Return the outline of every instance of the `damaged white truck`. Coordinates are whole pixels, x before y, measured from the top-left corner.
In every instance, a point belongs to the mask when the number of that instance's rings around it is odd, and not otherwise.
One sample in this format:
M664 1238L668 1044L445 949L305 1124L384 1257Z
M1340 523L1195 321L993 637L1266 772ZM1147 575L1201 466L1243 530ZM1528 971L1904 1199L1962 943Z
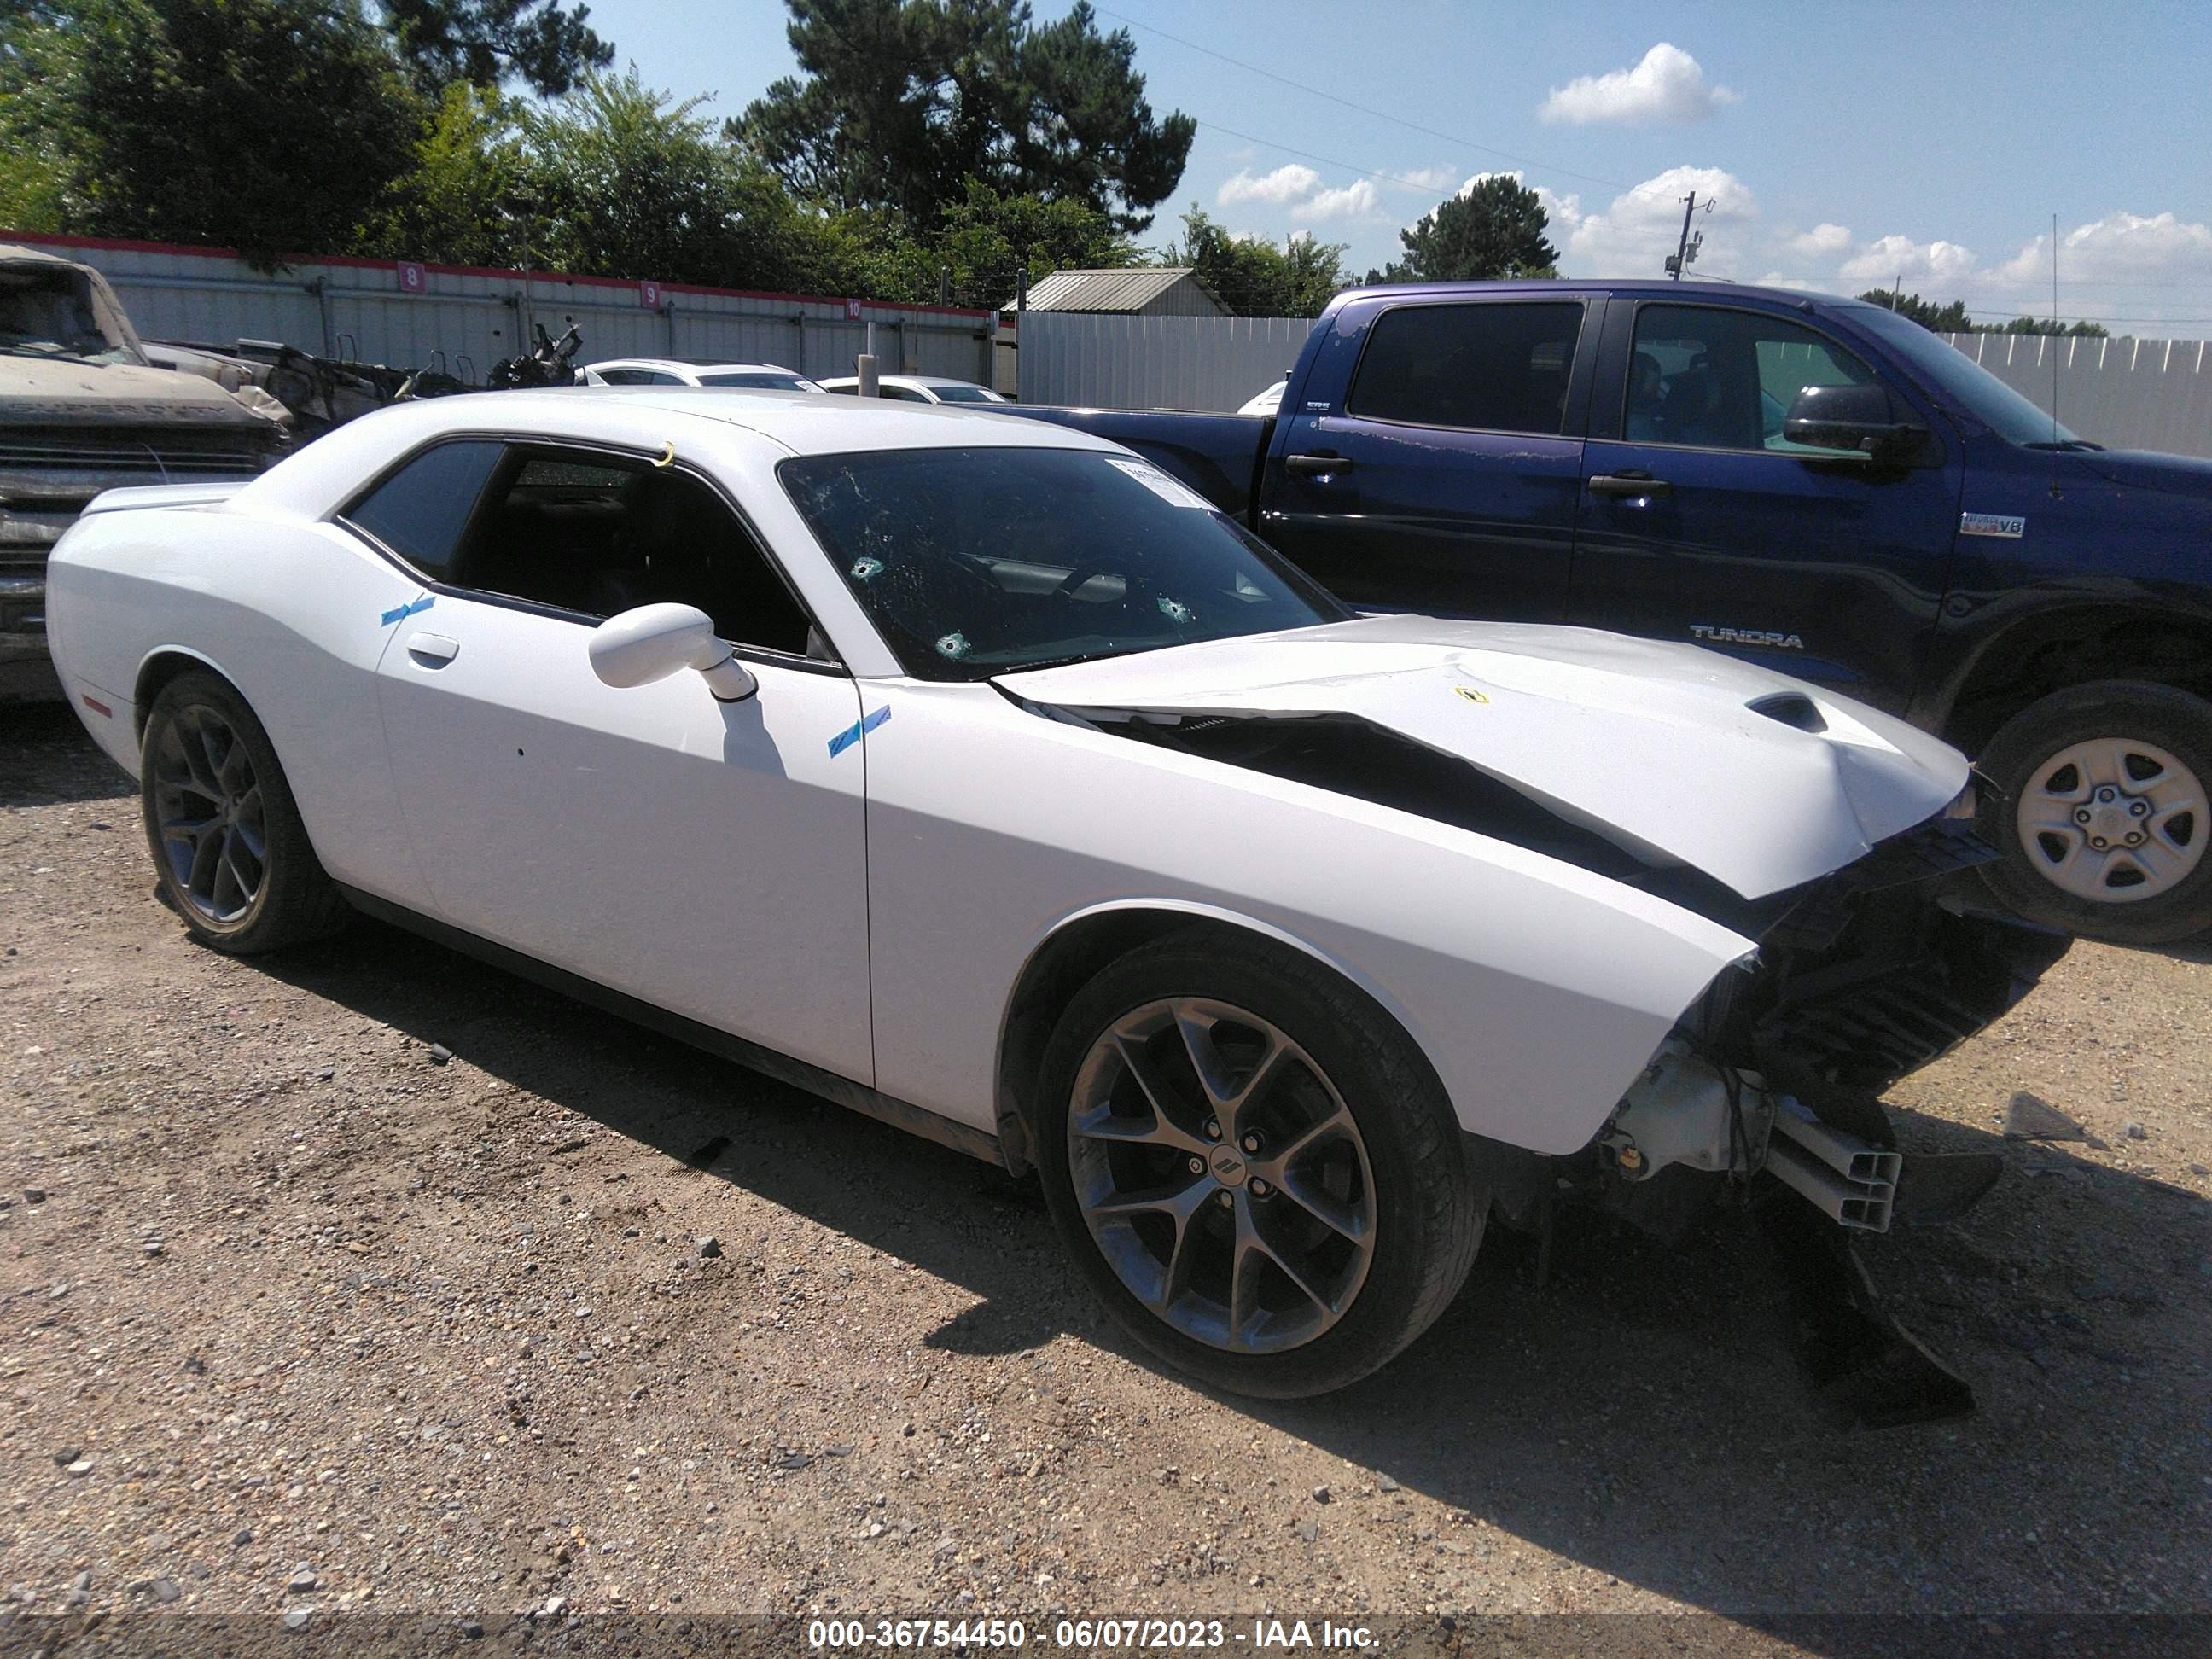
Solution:
M252 477L283 451L286 415L281 404L249 387L242 397L205 378L153 367L122 306L100 273L86 265L24 246L0 245L0 702L51 697L56 693L45 634L45 561L52 544L95 495L118 486Z
M1844 1245L1856 1233L1959 1211L1996 1176L1995 1161L1901 1156L1879 1093L2011 1008L2068 941L1978 908L1969 769L1956 750L1874 710L1711 652L1573 629L1352 616L1228 517L1118 445L1000 416L764 392L606 388L504 398L495 433L461 399L386 410L342 428L250 484L119 491L94 502L52 560L54 655L87 727L141 782L149 848L167 898L198 939L244 954L321 935L356 908L400 923L1018 1173L1035 1170L1066 1244L1106 1305L1154 1352L1218 1387L1284 1397L1335 1389L1383 1364L1443 1313L1493 1221L1543 1231L1577 1202L1671 1233L1733 1194L1773 1216L1788 1259L1832 1310L1824 1389L1856 1420L1893 1421L1956 1407L1948 1378L1863 1304Z

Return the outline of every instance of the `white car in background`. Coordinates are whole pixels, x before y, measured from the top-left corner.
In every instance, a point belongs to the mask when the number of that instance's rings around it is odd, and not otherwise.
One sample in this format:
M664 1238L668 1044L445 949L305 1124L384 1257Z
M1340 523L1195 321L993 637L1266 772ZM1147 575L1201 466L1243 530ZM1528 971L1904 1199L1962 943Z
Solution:
M1565 1194L1645 1216L1747 1182L1862 1229L1885 1222L1899 1169L1875 1092L2004 1012L2051 958L2051 935L1938 904L1944 874L1977 856L1957 807L1969 774L1955 750L1880 713L1717 653L1579 629L1353 614L1150 462L1103 440L1020 419L739 392L586 390L501 395L411 403L344 425L255 481L112 490L94 501L52 556L52 649L71 702L105 751L137 777L160 887L196 940L245 955L326 934L356 909L406 926L1018 1173L1036 1170L1062 1236L1107 1305L1156 1352L1215 1386L1269 1396L1328 1390L1382 1365L1452 1301L1492 1214L1547 1215Z
M714 359L638 358L606 361L586 366L585 384L595 386L685 386L732 389L821 392L824 386L788 368L775 364L734 362Z
M878 397L896 401L929 404L1005 404L1011 401L1000 393L977 383L950 378L894 374L878 376ZM822 380L823 390L839 395L857 395L859 384L856 376L842 376Z
M1243 415L1273 416L1278 413L1281 398L1287 386L1287 376L1276 381L1241 405L1236 412Z

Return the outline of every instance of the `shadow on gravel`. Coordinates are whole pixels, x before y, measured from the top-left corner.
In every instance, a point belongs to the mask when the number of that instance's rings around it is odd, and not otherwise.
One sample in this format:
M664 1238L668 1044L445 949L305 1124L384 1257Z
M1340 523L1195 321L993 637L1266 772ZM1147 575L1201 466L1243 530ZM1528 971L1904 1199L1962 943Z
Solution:
M93 744L72 709L58 701L52 703L0 705L0 807L24 807L107 799L135 788L131 781Z
M2008 1178L1966 1224L1872 1241L1873 1267L1907 1323L1972 1380L1983 1407L1972 1419L1869 1436L1837 1433L1815 1413L1784 1343L1783 1294L1755 1229L1731 1216L1673 1249L1599 1221L1562 1223L1548 1285L1536 1290L1529 1244L1494 1233L1458 1304L1413 1350L1364 1383L1320 1401L1227 1403L1369 1472L1323 1504L1274 1492L1253 1505L1265 1524L1358 1525L1394 1481L1465 1512L1431 1546L1478 1583L1487 1557L1516 1538L1611 1576L1826 1653L1906 1652L1924 1645L1895 1620L1793 1620L1784 1614L1891 1609L2046 1614L2173 1607L2203 1571L2189 1539L2208 1535L2205 1423L2211 1420L2203 1208L2190 1194L2073 1159L2057 1147L2008 1146ZM1018 1354L1065 1331L1149 1364L1103 1320L1062 1255L1032 1186L619 1021L386 927L362 922L336 944L269 962L270 973L455 1054L497 1077L972 1291L981 1304L927 1336L929 1346L972 1357ZM2002 1144L1972 1128L1899 1113L1905 1147L1959 1152ZM2141 1260L2112 1255L2107 1236L2154 1241Z

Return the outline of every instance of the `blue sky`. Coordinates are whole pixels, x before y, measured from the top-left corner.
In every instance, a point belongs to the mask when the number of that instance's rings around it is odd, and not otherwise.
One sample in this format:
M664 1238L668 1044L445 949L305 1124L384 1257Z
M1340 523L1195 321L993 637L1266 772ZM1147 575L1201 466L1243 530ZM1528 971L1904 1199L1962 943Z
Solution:
M1186 174L1147 240L1162 240L1193 202L1234 229L1275 239L1302 229L1346 245L1355 273L1384 263L1398 250L1397 230L1482 172L1515 172L1543 193L1569 275L1656 275L1678 233L1684 193L1713 200L1697 274L1848 292L1891 283L1996 317L2050 307L2051 215L2058 216L2062 313L2106 319L2114 332L2212 337L2212 4L1943 4L1835 0L1831 3L1479 3L1477 0L1112 1L1097 6L1106 27L1128 27L1155 109L1183 109L1200 122ZM594 0L591 20L649 82L732 114L793 67L779 0L714 5ZM1061 15L1062 0L1033 0L1040 18Z

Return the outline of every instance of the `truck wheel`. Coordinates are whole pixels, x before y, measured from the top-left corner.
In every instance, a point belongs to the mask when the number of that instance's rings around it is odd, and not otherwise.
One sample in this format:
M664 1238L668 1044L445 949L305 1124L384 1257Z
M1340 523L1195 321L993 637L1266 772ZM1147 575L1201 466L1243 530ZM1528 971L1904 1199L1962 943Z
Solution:
M1202 1382L1243 1395L1290 1399L1340 1388L1381 1366L1430 1327L1462 1287L1480 1238L1486 1204L1468 1172L1457 1123L1431 1069L1401 1030L1370 1002L1308 957L1269 942L1186 933L1137 950L1111 963L1075 996L1048 1045L1036 1128L1043 1188L1063 1239L1112 1313L1146 1347Z
M2212 703L2179 690L2146 683L2111 681L2075 687L2047 696L2017 714L1996 734L1978 762L1993 788L1980 807L1980 829L2002 855L1988 870L1989 884L2000 898L2025 916L2095 939L2129 945L2168 944L2212 927Z
M254 954L329 934L342 927L349 908L313 852L272 746L250 707L231 685L213 673L192 672L172 680L155 698L144 727L141 766L142 809L162 895L198 942L232 954Z

